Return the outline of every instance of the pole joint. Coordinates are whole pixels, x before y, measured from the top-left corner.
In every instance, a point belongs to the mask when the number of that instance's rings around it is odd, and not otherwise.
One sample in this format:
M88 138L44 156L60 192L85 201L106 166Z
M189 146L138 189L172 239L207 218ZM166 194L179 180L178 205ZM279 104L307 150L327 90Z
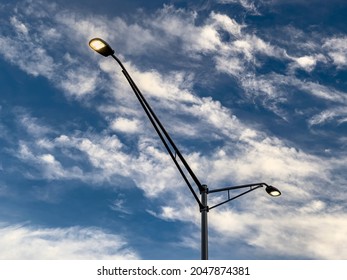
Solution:
M208 194L209 190L208 191L208 186L205 184L201 184L200 193L201 194L205 193Z
M200 212L209 212L209 206L207 204L207 196L209 192L208 190L208 186L206 184L202 184L201 187L200 192L202 200L202 203L200 205Z
M200 210L201 214L203 212L209 212L209 206L205 205L207 206L200 206Z

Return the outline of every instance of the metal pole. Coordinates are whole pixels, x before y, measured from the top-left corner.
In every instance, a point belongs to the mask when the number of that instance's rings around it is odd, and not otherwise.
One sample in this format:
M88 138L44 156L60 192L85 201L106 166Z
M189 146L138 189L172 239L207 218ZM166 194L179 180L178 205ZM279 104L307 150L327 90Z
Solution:
M201 200L202 206L200 210L201 214L201 259L204 260L208 260L208 212L207 197L208 193L208 189L207 185L202 185L201 196Z

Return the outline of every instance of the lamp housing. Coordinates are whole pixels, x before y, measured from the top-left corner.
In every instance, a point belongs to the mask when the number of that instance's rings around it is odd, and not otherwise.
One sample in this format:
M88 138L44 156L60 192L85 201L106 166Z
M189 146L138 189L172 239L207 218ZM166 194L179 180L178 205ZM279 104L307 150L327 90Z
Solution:
M276 188L270 185L267 185L265 191L266 189L266 191L269 195L273 197L277 197L281 195L281 192Z
M106 57L114 54L114 51L107 42L99 38L94 38L89 41L89 45L93 50Z

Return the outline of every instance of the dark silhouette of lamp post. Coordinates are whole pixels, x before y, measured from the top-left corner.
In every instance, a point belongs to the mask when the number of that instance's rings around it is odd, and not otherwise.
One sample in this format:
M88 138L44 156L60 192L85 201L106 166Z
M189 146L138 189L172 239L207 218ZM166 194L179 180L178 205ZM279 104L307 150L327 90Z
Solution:
M125 77L129 83L134 93L162 142L192 194L199 206L201 214L201 259L206 260L208 259L208 212L213 209L255 190L264 186L266 191L269 195L276 197L281 195L281 193L278 189L263 182L210 190L208 189L207 185L201 184L199 180L190 167L183 156L162 124L133 80L121 61L114 55L114 51L110 46L110 45L100 38L94 38L89 41L89 45L93 50L106 57L111 56L120 66ZM227 194L227 198L222 202L210 207L208 205L208 194L217 193L219 192L224 192ZM230 192L237 189L249 189L235 196L231 196ZM200 193L200 200L191 182L191 179Z

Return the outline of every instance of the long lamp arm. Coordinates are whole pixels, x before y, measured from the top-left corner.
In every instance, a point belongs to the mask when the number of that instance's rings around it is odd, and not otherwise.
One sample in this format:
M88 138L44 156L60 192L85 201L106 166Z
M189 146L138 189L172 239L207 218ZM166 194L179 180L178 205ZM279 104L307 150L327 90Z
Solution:
M120 60L114 55L112 56L118 63L121 66L123 74L129 83L134 93L141 105L146 114L164 145L169 154L187 185L194 197L198 204L201 209L203 206L192 186L184 172L181 166L178 162L175 155L174 155L167 142L168 141L179 158L201 192L202 187L201 183L193 172L184 158L173 141L168 133L144 97Z

